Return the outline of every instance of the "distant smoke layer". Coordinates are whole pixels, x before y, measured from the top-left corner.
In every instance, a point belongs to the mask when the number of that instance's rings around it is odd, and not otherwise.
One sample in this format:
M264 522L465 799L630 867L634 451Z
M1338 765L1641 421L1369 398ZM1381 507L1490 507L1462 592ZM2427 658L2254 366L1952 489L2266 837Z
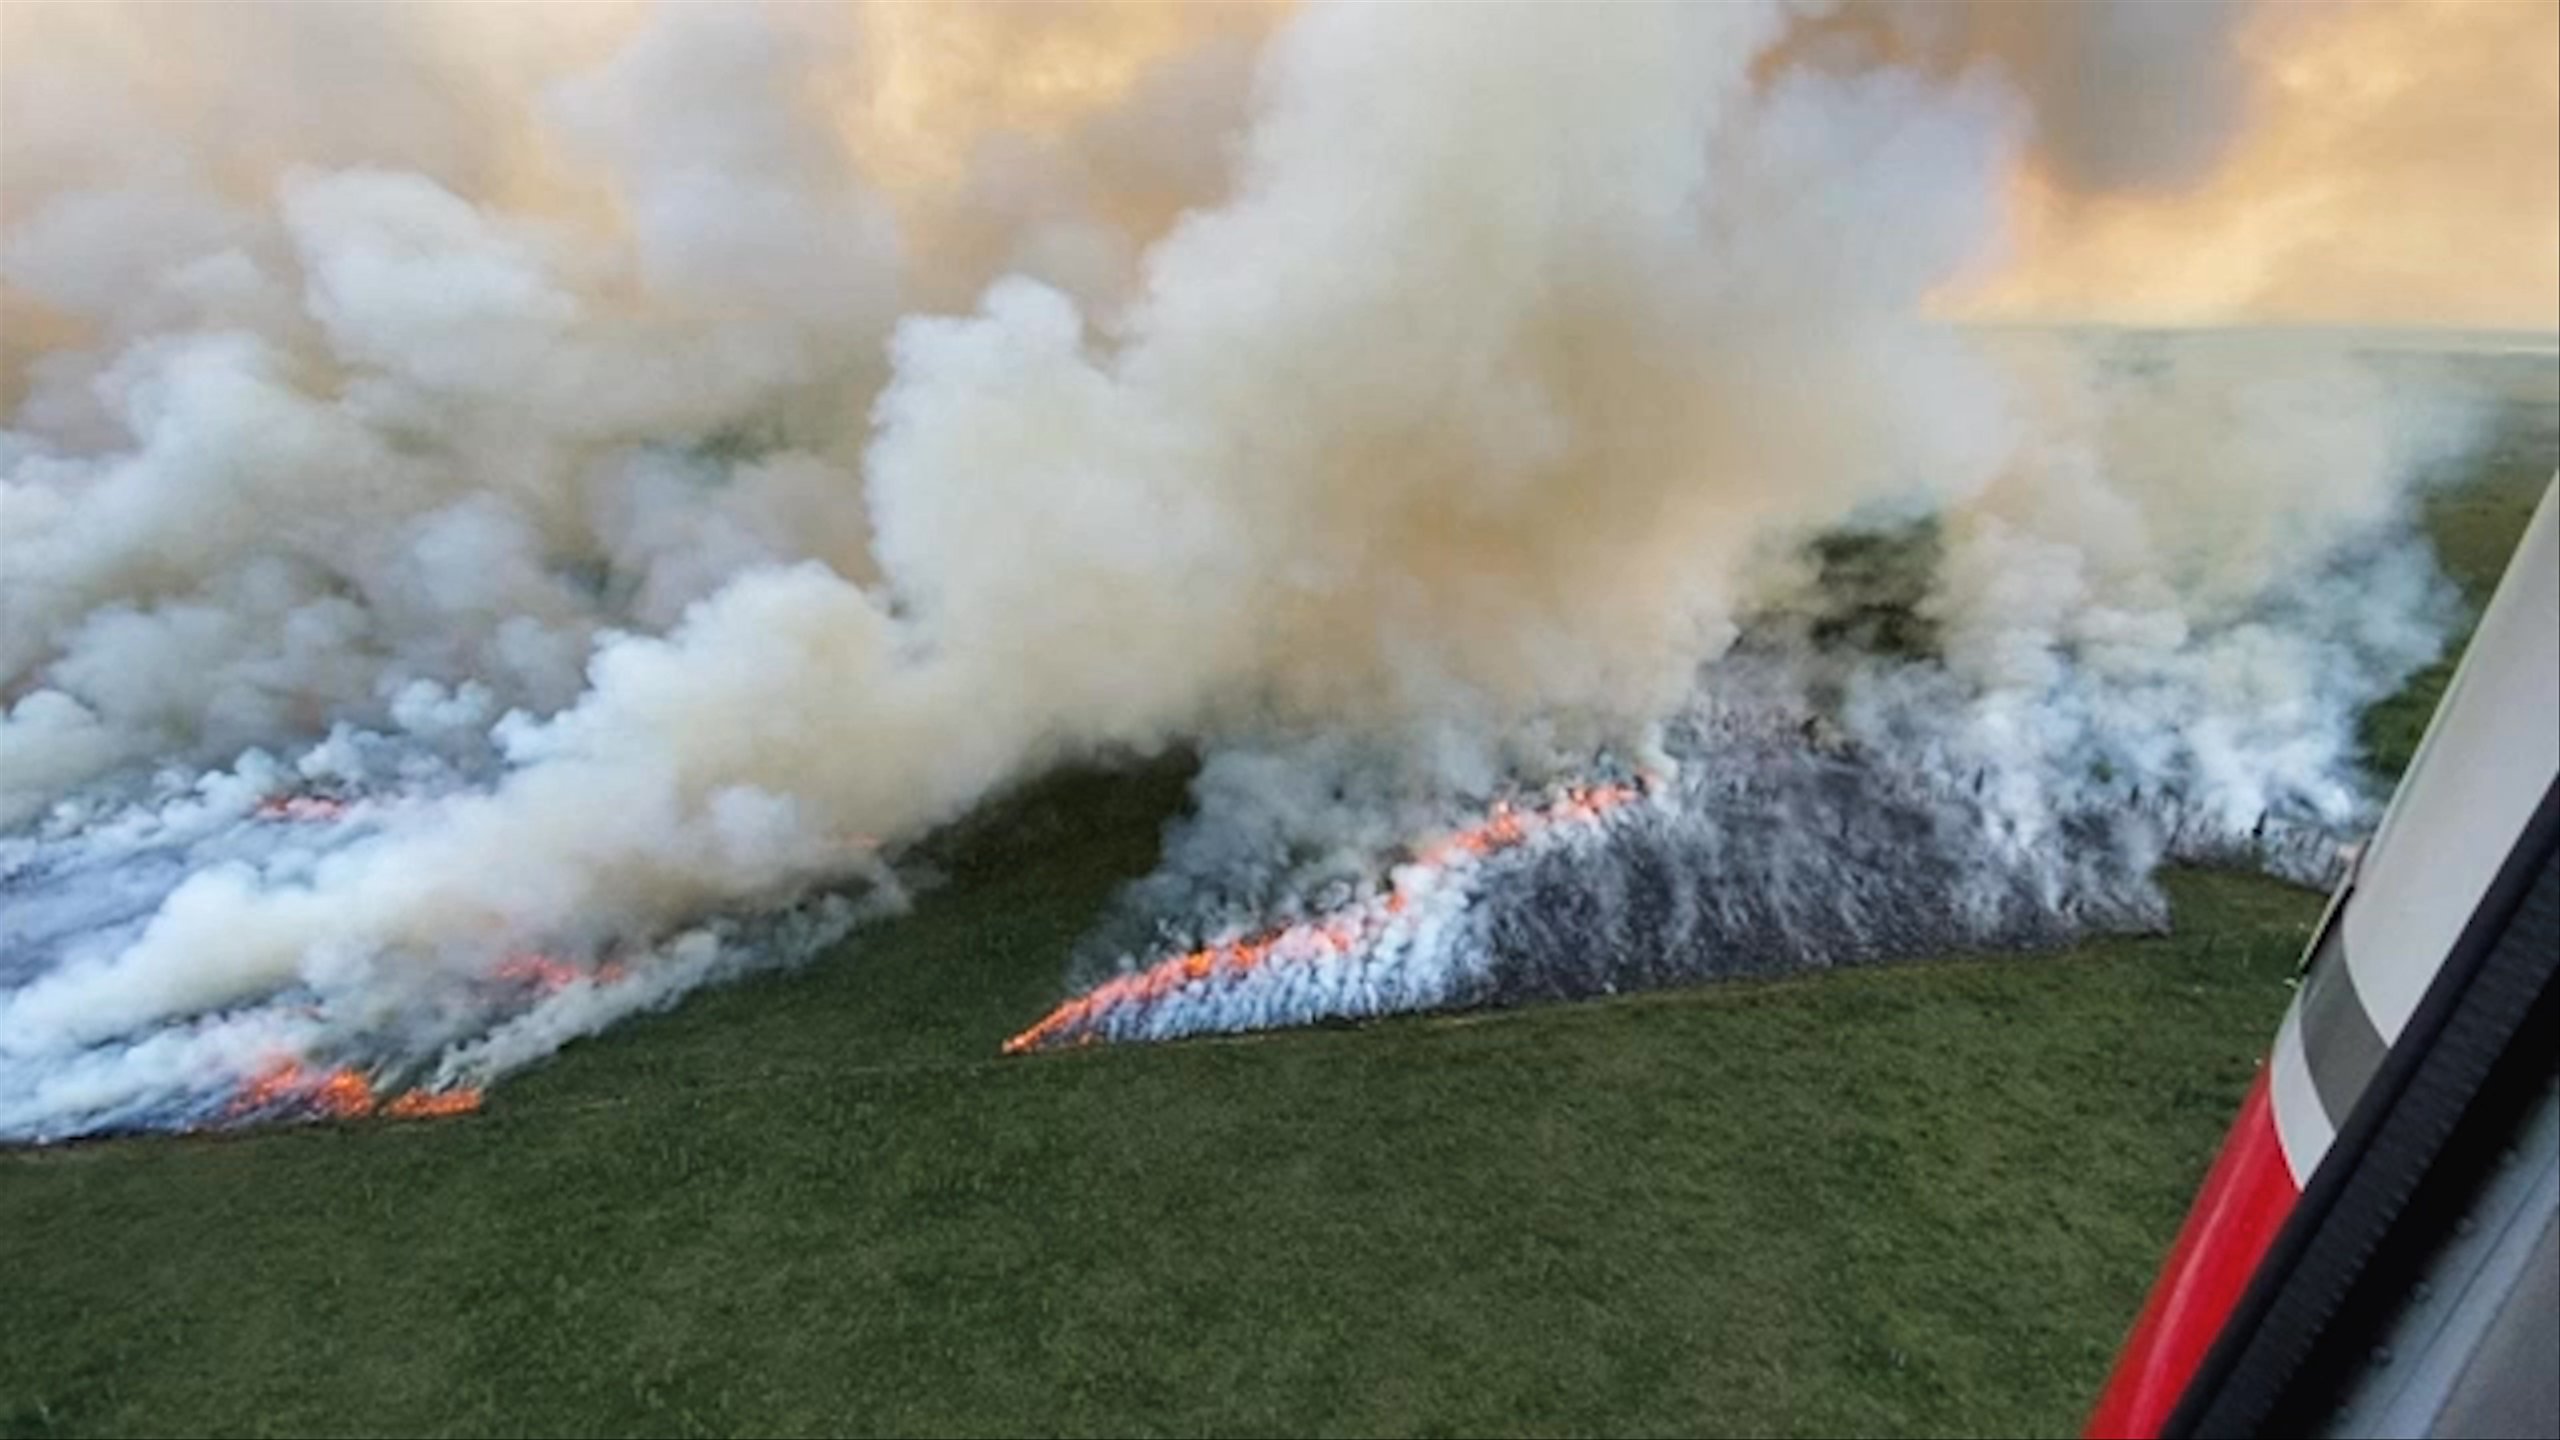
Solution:
M2197 169L2120 170L2125 187L2089 186L2090 168L2051 163L2022 173L2013 185L2012 263L1942 299L1948 309L1976 315L2103 318L2126 323L2310 322L2460 328L2560 329L2560 4L2378 0L2351 4L2262 4L2219 37L2238 65L2202 63L2174 42L2208 23L2209 5L2107 6L2153 34L2134 66L2113 73L2176 86L2151 90L2152 104L2105 82L2081 90L2115 117L2100 133L2157 138L2137 156L2205 158ZM2087 55L2085 47L2059 43L2012 19L2049 56ZM2078 5L1990 7L2010 17L2076 11ZM2218 132L2197 117L2239 122Z
M802 955L902 896L893 857L1000 786L1072 757L1198 742L1216 754L1163 894L1223 856L1226 893L1275 854L1365 863L1482 795L1615 757L1678 773L1695 809L1670 867L1816 929L1837 854L1735 867L1694 848L1762 821L1707 800L1720 783L1778 797L1763 819L1797 846L1803 747L1763 761L1679 738L1727 680L1867 747L1892 785L1965 799L1926 817L2052 914L2143 912L2159 844L2111 826L2093 859L2082 816L2136 786L2225 835L2273 814L2345 828L2367 803L2350 765L2355 707L2434 654L2433 572L2401 536L2410 477L2460 441L2459 411L2334 349L2248 336L2140 355L2110 341L1950 330L1926 307L1997 256L2013 177L2032 170L2096 193L2207 175L2249 112L2239 9L2085 5L2025 27L1955 6L1931 29L1826 6L945 9L288 6L124 12L30 4L6 10L0 600L0 1137L204 1121L281 1060L356 1065L382 1081L473 1084L723 972ZM1927 522L1907 600L1925 645L1870 644L1807 548L1818 535L1899 534ZM2169 124L2159 86L2202 86Z

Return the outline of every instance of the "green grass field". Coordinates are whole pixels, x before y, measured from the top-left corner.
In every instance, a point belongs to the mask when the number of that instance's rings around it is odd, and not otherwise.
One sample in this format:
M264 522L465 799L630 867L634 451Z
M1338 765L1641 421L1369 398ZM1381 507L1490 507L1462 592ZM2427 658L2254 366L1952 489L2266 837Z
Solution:
M946 845L947 880L909 916L800 973L759 978L574 1047L462 1119L119 1142L0 1154L0 1433L1527 1433L2055 1433L2077 1426L2278 1016L2319 897L2243 875L2173 875L2179 933L2031 958L1970 958L1565 1007L998 1061L996 1042L1055 1000L1062 956L1120 883L1148 868L1185 777L1175 765L1048 781ZM2550 466L2531 454L2438 504L2430 517L2450 566L2477 593ZM2367 727L2379 758L2431 698Z

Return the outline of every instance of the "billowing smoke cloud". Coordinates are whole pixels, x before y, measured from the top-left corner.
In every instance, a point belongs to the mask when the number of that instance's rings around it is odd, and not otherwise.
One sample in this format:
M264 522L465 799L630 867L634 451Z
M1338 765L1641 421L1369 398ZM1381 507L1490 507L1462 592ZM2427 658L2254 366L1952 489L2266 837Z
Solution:
M2090 766L2167 785L2225 829L2273 809L2344 824L2364 801L2348 769L2352 707L2429 654L2425 565L2389 548L2425 417L2349 362L2219 353L2134 363L2102 346L1958 333L1923 317L1929 297L1997 249L2008 177L2048 150L2099 184L2185 175L2211 148L2183 133L2104 153L2037 66L2208 49L2212 33L2118 18L2081 37L1833 53L1789 6L1021 13L934 20L690 5L531 29L489 63L434 11L269 10L172 71L141 63L108 21L12 6L6 200L11 400L0 487L0 801L13 952L0 974L0 1134L200 1119L278 1056L468 1083L736 966L802 953L899 897L897 848L1007 783L1069 756L1198 741L1246 754L1356 753L1375 786L1323 815L1260 798L1205 817L1354 853L1361 835L1602 751L1690 775L1716 764L1672 727L1740 636L1807 650L1825 591L1800 558L1816 535L1937 520L1917 606L1938 637L1927 653L1790 667L1790 706L1891 749L2024 855L2067 828ZM373 122L337 130L329 93L230 105L312 51L384 74L346 99ZM932 83L985 93L956 163ZM350 807L324 824L274 810L296 788Z
M2011 469L1930 516L1827 537L1798 581L1771 580L1641 753L1537 753L1471 770L1420 771L1338 738L1213 755L1163 868L1131 889L1080 960L1082 993L1024 1036L1019 1047L1244 1030L1330 1018L1606 993L1703 978L1774 973L1968 949L2020 947L2168 923L2153 871L2165 859L2248 865L2316 886L2334 882L2372 797L2356 766L2355 715L2437 653L2447 604L2431 561L2400 524L2408 481L2464 442L2471 420L2408 376L2386 378L2324 341L2246 331L2172 341L2035 334L1998 337L2003 377L2028 410ZM1514 831L1507 816L1539 813L1520 776L1644 776L1644 801Z

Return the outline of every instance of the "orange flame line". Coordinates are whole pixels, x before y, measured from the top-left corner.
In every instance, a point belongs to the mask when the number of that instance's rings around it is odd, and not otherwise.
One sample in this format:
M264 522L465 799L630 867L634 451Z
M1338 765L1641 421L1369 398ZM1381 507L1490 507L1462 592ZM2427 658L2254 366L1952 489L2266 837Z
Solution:
M399 1119L441 1117L477 1112L483 1105L483 1092L475 1087L461 1087L442 1091L411 1089L395 1097L383 1106L381 1112L386 1117Z
M342 817L348 809L347 802L333 797L307 794L272 796L260 802L253 813L260 819L311 822L333 821Z
M547 996L578 982L590 980L599 985L610 985L624 978L627 971L620 962L606 960L589 969L544 953L528 951L507 956L489 972L493 979L528 985Z
M1119 975L1061 1004L1031 1026L1002 1042L1001 1054L1012 1055L1047 1047L1073 1033L1078 1044L1092 1041L1092 1023L1118 1008L1149 1001L1221 975L1241 978L1276 958L1310 959L1343 954L1374 938L1390 919L1407 909L1411 896L1399 878L1381 900L1323 918L1170 957L1139 971ZM1631 783L1567 787L1555 802L1524 811L1499 801L1487 819L1446 836L1422 850L1414 864L1425 871L1442 872L1461 857L1484 857L1515 847L1563 822L1592 822L1650 792L1650 777Z
M458 1115L480 1109L483 1092L466 1086L447 1090L409 1089L384 1102L369 1078L351 1066L321 1070L290 1059L275 1063L243 1083L226 1106L227 1116L245 1118L291 1106L308 1117L349 1120L376 1114L401 1119Z
M291 1058L281 1059L240 1083L223 1109L232 1120L293 1114L306 1118L351 1119L377 1115L394 1120L441 1117L475 1112L483 1105L483 1093L473 1086L444 1089L412 1088L385 1098L366 1074L353 1067L317 1068ZM544 953L528 951L508 956L489 972L494 979L529 986L546 997L582 981L606 986L618 982L628 973L622 964L609 959L589 968Z

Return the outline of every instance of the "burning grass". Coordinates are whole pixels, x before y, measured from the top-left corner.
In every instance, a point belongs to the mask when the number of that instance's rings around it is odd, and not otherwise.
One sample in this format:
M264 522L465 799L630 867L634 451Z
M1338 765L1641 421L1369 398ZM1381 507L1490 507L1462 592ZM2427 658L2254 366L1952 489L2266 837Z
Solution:
M1055 958L1121 881L1146 867L1180 774L1054 785L1012 809L1022 828L950 855L951 883L843 964L747 983L584 1045L450 1125L305 1125L229 1137L109 1143L0 1157L2 1419L17 1433L412 1430L451 1433L1445 1431L2055 1431L2075 1419L2277 1012L2314 897L2240 876L2182 877L2179 939L2111 942L2033 964L1968 961L1362 1028L1000 1062L987 1036L1055 991Z
M2317 896L2241 874L2172 874L2175 935L2101 941L2023 962L1964 959L1368 1027L998 1061L992 1041L1057 998L1060 959L1122 884L1149 868L1186 775L1171 762L1138 774L1061 779L963 826L930 857L948 878L907 920L863 934L839 962L747 981L572 1049L463 1120L436 1125L329 1124L0 1153L0 1433L666 1433L822 1432L2061 1433L2076 1426L2281 1008ZM2548 474L2548 459L2438 513L2467 527ZM2468 587L2504 552L2485 540L2444 554Z
M249 1126L368 1119L417 1120L445 1118L479 1112L485 1102L482 1090L474 1086L415 1086L384 1095L373 1076L353 1066L319 1066L285 1057L250 1078L199 1129L234 1129ZM491 978L538 995L555 994L576 985L610 986L625 980L628 971L611 959L588 967L542 953L528 952L508 957L495 968Z
M1611 816L1642 799L1655 783L1643 778L1633 782L1567 785L1545 801L1528 804L1500 801L1479 821L1428 842L1377 891L1338 911L1264 933L1202 947L1113 978L1061 1003L1037 1022L1007 1039L1000 1049L1008 1056L1064 1044L1085 1044L1143 1021L1148 1011L1193 991L1240 985L1275 971L1312 971L1356 962L1362 953L1394 939L1430 895L1449 889L1472 863L1561 833L1596 830Z
M235 1093L225 1107L224 1121L235 1124L312 1120L349 1120L377 1116L390 1119L429 1119L471 1113L480 1109L484 1099L479 1089L467 1087L447 1089L411 1088L383 1097L372 1078L352 1067L320 1068L285 1059L254 1076Z

